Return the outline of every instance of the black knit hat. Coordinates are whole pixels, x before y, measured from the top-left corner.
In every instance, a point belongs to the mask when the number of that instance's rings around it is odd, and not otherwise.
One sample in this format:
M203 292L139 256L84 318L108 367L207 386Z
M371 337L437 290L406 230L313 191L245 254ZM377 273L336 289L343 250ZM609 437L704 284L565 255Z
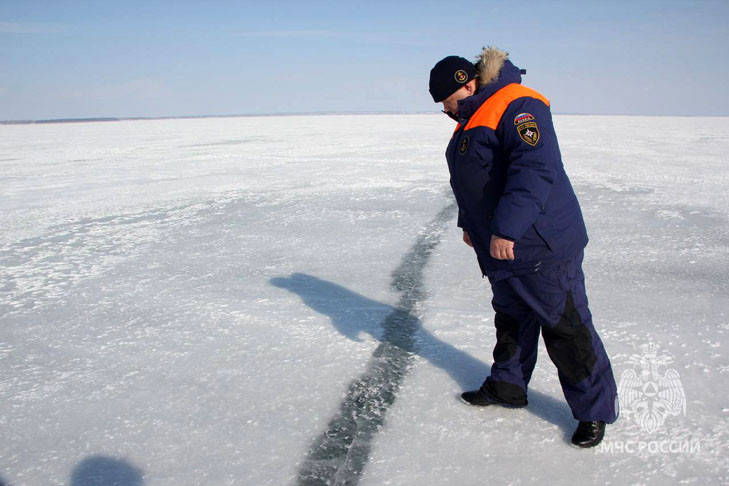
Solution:
M437 63L430 72L429 90L436 104L444 100L476 76L476 69L473 63L464 58L457 56L448 56Z

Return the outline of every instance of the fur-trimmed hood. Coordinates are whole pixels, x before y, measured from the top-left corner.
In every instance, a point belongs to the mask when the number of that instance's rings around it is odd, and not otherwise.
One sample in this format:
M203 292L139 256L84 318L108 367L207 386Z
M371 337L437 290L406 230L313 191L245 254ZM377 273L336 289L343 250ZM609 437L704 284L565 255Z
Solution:
M504 64L508 59L508 54L507 52L494 47L484 47L481 53L476 60L476 68L479 79L479 84L483 86L487 85L498 79L502 68Z
M508 58L508 52L492 47L486 47L476 59L475 65L479 84L477 91L474 95L458 101L459 110L458 115L459 121L470 118L486 99L505 86L512 83L521 83L521 74L526 72L516 67Z

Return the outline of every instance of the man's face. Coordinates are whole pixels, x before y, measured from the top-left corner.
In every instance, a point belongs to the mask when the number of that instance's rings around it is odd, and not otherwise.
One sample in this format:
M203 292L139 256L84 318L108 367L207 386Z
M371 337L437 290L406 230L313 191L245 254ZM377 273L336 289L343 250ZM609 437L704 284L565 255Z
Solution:
M466 98L470 96L474 93L474 86L471 85L476 83L469 82L469 83L463 86L456 91L447 98L442 101L444 111L448 113L454 114L458 114L458 101L462 99Z

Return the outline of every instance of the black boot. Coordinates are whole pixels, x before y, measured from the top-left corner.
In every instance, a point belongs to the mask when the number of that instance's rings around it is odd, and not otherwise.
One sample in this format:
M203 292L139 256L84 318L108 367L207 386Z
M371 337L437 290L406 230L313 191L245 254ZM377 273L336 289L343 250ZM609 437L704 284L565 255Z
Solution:
M463 401L471 405L478 406L482 406L497 405L508 408L524 408L528 403L526 398L509 402L503 400L489 392L488 382L477 390L467 391L462 393L461 397Z
M594 421L586 422L580 421L578 426L572 437L571 441L573 445L583 448L589 448L598 445L603 439L605 431L606 423L601 421Z
M464 392L461 396L462 400L471 405L478 406L487 406L492 405L495 403L488 400L487 396L483 393L481 389L469 391Z

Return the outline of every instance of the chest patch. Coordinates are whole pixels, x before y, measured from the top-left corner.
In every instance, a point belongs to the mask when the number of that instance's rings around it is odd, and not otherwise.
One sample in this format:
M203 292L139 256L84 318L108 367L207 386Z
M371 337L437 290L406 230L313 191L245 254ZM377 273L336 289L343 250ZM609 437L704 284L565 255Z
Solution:
M527 122L520 123L516 128L520 137L523 141L532 146L535 146L538 142L540 138L540 133L536 122L531 121Z
M461 141L458 149L460 154L465 154L468 149L469 141L469 136L465 136Z

